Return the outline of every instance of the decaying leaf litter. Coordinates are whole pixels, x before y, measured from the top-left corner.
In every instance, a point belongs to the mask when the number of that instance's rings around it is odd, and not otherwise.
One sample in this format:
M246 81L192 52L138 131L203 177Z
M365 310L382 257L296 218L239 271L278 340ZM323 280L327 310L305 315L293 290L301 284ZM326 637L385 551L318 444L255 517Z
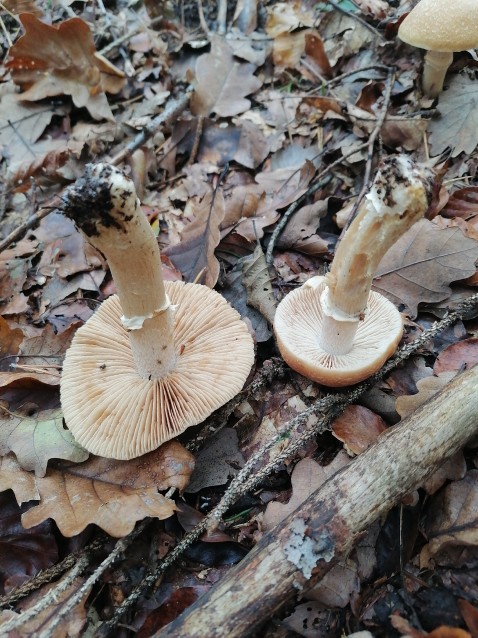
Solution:
M457 54L437 103L420 90L421 52L399 42L397 30L410 2L240 3L165 5L154 3L73 6L9 0L1 10L3 65L0 108L1 190L0 305L2 457L1 572L4 632L78 636L88 627L97 633L153 635L220 581L267 533L340 467L346 467L380 436L476 362L474 303L478 249L476 227L474 61L468 53ZM63 357L76 330L115 289L104 256L93 249L61 213L65 187L84 174L85 164L111 160L131 176L160 247L164 280L198 281L220 291L253 328L257 345L254 375L237 398L176 441L134 461L114 461L91 456L75 443L62 425L58 389ZM255 635L341 636L363 631L376 635L476 635L476 529L474 500L476 454L472 445L457 454L362 534L356 545L310 590L290 599L271 621L257 614L248 625L267 620ZM337 393L314 384L282 365L269 329L277 300L315 275L326 273L341 232L371 184L380 158L404 153L435 168L441 182L427 219L414 225L383 258L374 285L403 311L405 326L402 354L369 383Z

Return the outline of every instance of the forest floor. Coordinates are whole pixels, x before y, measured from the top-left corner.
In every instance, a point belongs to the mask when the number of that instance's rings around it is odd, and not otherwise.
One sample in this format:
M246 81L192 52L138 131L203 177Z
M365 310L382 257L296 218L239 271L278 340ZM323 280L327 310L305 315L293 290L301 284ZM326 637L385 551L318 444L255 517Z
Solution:
M89 2L6 0L0 6L3 63L0 69L0 583L0 634L11 636L153 636L215 586L312 493L395 426L478 361L478 301L469 301L478 286L478 222L476 60L469 52L457 53L438 100L421 94L422 51L402 43L396 33L411 4L408 0L329 0L325 2L195 2L103 0ZM255 363L242 392L204 422L140 459L115 461L88 454L65 429L60 402L61 362L77 330L116 289L106 262L62 212L70 185L83 176L86 164L101 162L116 164L133 180L142 208L159 242L164 280L201 283L220 292L242 316L255 340ZM271 618L254 610L245 636L322 638L347 636L478 637L478 455L471 443L435 467L432 474L382 511L322 580L286 599ZM327 273L342 232L364 203L381 161L402 153L435 170L436 195L426 217L411 227L381 260L373 286L400 309L405 326L400 357L360 387L327 390L284 365L271 328L278 301L316 275ZM225 635L213 616L209 636Z

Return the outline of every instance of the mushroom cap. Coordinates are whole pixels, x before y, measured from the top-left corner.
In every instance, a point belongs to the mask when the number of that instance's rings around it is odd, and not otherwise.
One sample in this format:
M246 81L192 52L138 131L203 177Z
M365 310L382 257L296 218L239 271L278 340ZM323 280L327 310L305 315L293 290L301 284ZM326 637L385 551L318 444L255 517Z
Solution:
M236 395L242 388L254 361L253 339L240 316L219 293L205 286L180 282L165 282L166 291L173 304L177 305L173 335L177 356L176 368L162 379L148 380L139 376L134 365L128 334L121 321L122 309L117 295L108 298L91 318L77 331L65 358L61 382L61 401L66 423L76 440L89 451L100 456L124 460L143 455L183 432L188 427L200 423L214 411Z
M398 35L401 40L409 44L423 49L446 52L461 51L478 47L478 0L421 0L407 16L400 25Z
M332 355L319 346L318 335L321 329L324 315L320 300L321 294L326 288L325 277L317 277L317 286L303 286L289 293L278 306L275 317L274 328L280 352L289 366L304 376L318 383L331 387L340 387L355 384L376 372L394 352L402 336L403 326L400 314L394 305L379 293L370 292L366 316L359 324L354 340L352 349L348 354Z

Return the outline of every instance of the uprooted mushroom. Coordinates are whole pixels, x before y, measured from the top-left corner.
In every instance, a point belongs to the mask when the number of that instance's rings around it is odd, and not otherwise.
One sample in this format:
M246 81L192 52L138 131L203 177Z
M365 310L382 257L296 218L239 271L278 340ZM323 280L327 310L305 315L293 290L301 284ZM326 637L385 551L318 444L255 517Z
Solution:
M393 304L379 293L371 291L372 279L382 257L401 235L425 214L428 208L432 190L432 173L430 169L413 163L409 156L399 155L383 162L372 186L360 208L358 214L346 232L337 249L330 272L325 276L316 276L307 281L304 285L288 294L279 305L275 316L274 329L280 351L285 361L295 370L316 382L333 387L338 387L357 383L376 371L394 351L402 335L403 325L400 313Z
M88 165L84 176L68 190L64 212L72 219L87 238L107 259L118 294L108 298L94 315L77 331L65 358L61 382L61 400L66 424L80 444L94 454L119 459L129 459L149 452L182 432L188 427L199 423L234 396L243 386L254 360L253 342L246 326L237 313L220 294L203 285L163 281L159 248L153 232L139 205L132 181L109 164Z

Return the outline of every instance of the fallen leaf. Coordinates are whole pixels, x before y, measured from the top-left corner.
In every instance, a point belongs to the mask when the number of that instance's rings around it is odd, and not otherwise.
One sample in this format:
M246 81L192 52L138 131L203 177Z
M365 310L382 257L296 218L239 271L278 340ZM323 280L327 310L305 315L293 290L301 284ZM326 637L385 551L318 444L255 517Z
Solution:
M369 15L378 20L383 20L388 14L390 10L389 4L383 0L356 0L356 4L360 9L363 14Z
M226 234L232 232L237 233L252 243L263 237L264 233L264 228L271 225L276 222L279 217L277 212L266 205L264 192L262 188L256 184L250 184L238 185L229 189L225 188L224 194L225 200L225 216L221 225L221 236L224 238Z
M198 152L198 161L202 163L209 162L218 166L224 166L229 162L234 161L248 168L255 169L265 160L270 150L268 141L258 126L251 122L244 120L239 123L226 125L209 122L204 125ZM184 144L194 143L191 135L184 139Z
M314 601L310 601L296 606L292 614L285 618L281 623L287 629L304 638L325 638L331 635L331 609L324 609L322 604ZM332 635L340 635L334 631Z
M420 562L421 568L426 568L432 558L436 559L439 554L449 551L456 547L463 548L463 546L476 548L478 544L478 523L476 515L478 507L478 470L469 470L463 480L451 483L432 497L429 503L427 515L424 521L423 532L428 542L422 550L420 556Z
M460 217L467 219L472 217L478 214L478 187L470 186L454 191L450 196L444 208L440 212L441 216L449 218Z
M434 375L418 380L416 384L418 392L415 394L399 396L396 400L396 410L402 419L407 417L446 386L456 374L456 371L443 371L435 370L436 376Z
M258 243L253 253L250 257L244 259L243 264L244 285L246 289L247 299L247 303L259 311L267 320L271 325L273 324L277 303L274 297L269 271L261 245Z
M193 458L177 441L170 441L153 452L130 461L118 461L94 456L83 464L67 466L62 464L55 468L48 469L46 477L40 478L22 470L11 455L1 458L0 490L13 489L19 503L31 500L40 500L39 504L33 506L22 515L22 523L27 529L49 518L54 519L63 535L69 537L80 533L87 525L94 523L112 536L119 537L126 535L133 529L136 522L148 516L164 519L172 515L176 508L174 502L157 492L172 487L184 490L193 468Z
M385 255L379 265L373 285L374 289L385 295L397 305L404 304L411 317L416 317L418 303L437 303L447 298L451 293L450 283L471 276L476 271L475 262L478 257L478 241L465 237L459 228L440 228L436 217L433 222L423 219L412 226L392 247Z
M441 116L431 120L429 125L430 143L434 155L438 155L444 152L448 147L451 151L451 156L455 157L464 152L468 154L472 153L478 144L478 111L476 107L478 96L478 89L474 79L465 74L455 74L447 82L448 88L441 92L438 108Z
M263 525L266 530L271 530L298 507L330 477L343 467L349 463L350 461L345 453L339 452L331 463L326 466L320 466L316 461L311 458L305 458L299 461L292 472L291 479L293 492L291 498L287 504L276 502L272 502L268 504L263 517Z
M328 244L317 232L320 226L320 220L328 213L328 205L326 201L318 200L315 203L301 207L298 211L296 211L281 234L276 245L277 247L295 250L311 255L322 255L328 253Z
M274 38L281 34L290 32L305 27L311 27L314 25L316 18L311 7L301 3L275 2L267 7L268 15L265 30L269 37Z
M306 595L307 599L317 601L327 608L345 608L351 601L351 597L360 591L360 582L357 570L357 564L348 558L347 560L334 566L317 584L307 591Z
M0 401L0 455L6 455L9 451L14 453L21 468L28 471L34 471L37 477L42 477L46 475L48 460L53 459L63 459L76 463L80 463L88 458L89 454L74 439L70 432L63 427L63 416L60 408L38 411L35 403L28 403L15 407L13 412L2 405L3 401Z
M477 638L478 634L478 609L465 599L458 599L457 603L463 618L468 628L471 632L473 638Z
M187 282L203 283L212 289L216 283L219 275L220 266L214 252L220 240L220 232L219 228L225 214L224 198L221 190L214 191L210 191L202 200L195 198L188 202L188 209L194 216L194 220L186 226L181 235L180 243L163 251L183 274Z
M38 526L26 531L21 524L21 509L17 504L11 490L0 494L0 555L1 575L0 579L2 592L7 593L33 576L39 571L54 565L58 559L58 550L51 523L45 522Z
M243 274L242 267L244 258L238 260L231 271L226 274L225 286L221 289L221 293L234 308L238 311L241 316L249 320L254 331L256 340L260 343L269 340L272 334L267 321L256 309L247 304L247 297L243 281Z
M236 431L231 428L224 428L207 440L206 444L196 456L195 468L190 481L185 490L189 493L194 493L206 487L212 486L223 485L232 477L236 475L244 463L244 458L238 447L238 437Z
M380 434L387 429L386 425L382 418L367 408L359 405L351 405L346 407L343 413L332 422L332 433L336 438L344 443L345 450L351 455L357 455L363 452L376 441Z
M433 368L435 374L439 375L442 373L451 372L455 373L472 367L478 363L478 338L469 338L450 345L439 353Z
M0 316L0 371L10 371L12 365L14 365L17 359L15 355L18 354L20 346L24 338L23 331L19 328L11 329L6 320Z
M0 311L3 316L25 312L28 308L27 298L22 291L34 255L39 242L30 240L24 239L12 248L8 248L0 254Z
M135 638L151 638L155 633L178 617L184 611L198 599L198 593L194 587L180 587L172 592L168 599L157 608L149 614L139 629L135 634Z
M199 57L196 64L196 87L190 105L192 114L207 116L213 112L222 117L229 117L243 112L250 108L250 101L245 97L259 89L262 83L257 77L253 75L256 68L253 64L235 61L232 51L225 41L219 38L213 38L210 52Z
M26 13L19 16L26 33L10 48L8 58L5 66L10 70L13 81L25 89L20 99L28 101L35 101L49 97L64 94L71 95L75 106L87 108L93 118L115 121L105 95L105 91L116 93L122 89L125 81L124 74L96 52L92 34L86 22L79 18L72 18L53 26L43 23L31 14Z

